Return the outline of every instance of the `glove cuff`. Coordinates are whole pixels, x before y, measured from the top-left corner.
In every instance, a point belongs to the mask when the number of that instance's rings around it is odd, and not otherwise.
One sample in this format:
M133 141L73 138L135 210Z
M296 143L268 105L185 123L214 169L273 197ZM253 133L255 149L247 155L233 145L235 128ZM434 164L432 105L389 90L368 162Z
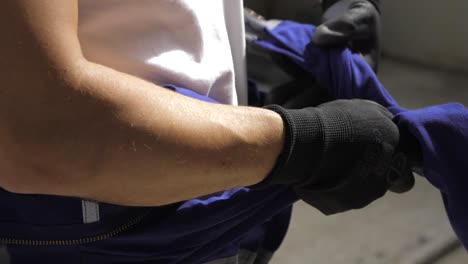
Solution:
M313 181L311 178L312 170L316 168L320 162L323 151L323 144L324 140L323 133L323 126L318 112L315 108L310 108L298 110L289 110L277 105L270 105L264 107L279 114L283 119L285 131L285 143L283 151L280 155L274 168L267 178L256 187L273 184L294 185L300 184L306 181Z

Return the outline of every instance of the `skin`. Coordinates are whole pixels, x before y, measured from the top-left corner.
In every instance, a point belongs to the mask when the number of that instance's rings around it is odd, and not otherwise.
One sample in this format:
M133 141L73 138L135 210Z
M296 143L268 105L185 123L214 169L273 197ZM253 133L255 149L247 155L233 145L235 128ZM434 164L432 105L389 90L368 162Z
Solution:
M284 141L283 123L281 117L272 111L256 108L211 104L191 99L132 76L88 60L83 55L77 34L78 0L3 0L0 12L0 30L4 37L0 45L0 164L2 171L0 186L8 191L25 194L45 194L71 196L124 205L143 206L155 206L168 204L205 195L230 188L255 184L263 180L272 169L283 147Z

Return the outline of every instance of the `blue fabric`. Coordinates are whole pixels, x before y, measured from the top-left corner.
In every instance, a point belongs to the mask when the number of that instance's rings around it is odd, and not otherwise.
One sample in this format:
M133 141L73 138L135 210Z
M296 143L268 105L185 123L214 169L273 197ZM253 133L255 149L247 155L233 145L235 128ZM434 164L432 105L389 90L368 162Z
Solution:
M180 94L202 101L213 103L217 103L216 101L206 96L201 95L188 89L183 88L170 84L166 84L162 86L169 89L170 89Z
M310 41L315 31L314 26L285 21L272 30L266 30L268 37L256 43L274 52L282 54L288 57L328 87L330 95L338 99L347 99L358 98L372 100L386 107L395 115L394 120L400 129L409 132L417 138L422 149L423 154L424 176L441 191L448 216L456 233L466 248L468 247L468 111L463 105L455 103L424 108L416 110L408 110L399 106L379 81L377 77L368 64L358 55L345 48L324 50L317 47Z
M157 208L140 224L133 229L114 238L80 246L82 258L88 263L203 263L213 260L236 255L246 239L251 244L253 238L255 246L264 248L264 233L276 234L274 230L268 228L267 224L283 214L284 210L289 210L291 204L297 199L293 193L284 188L273 188L254 192L246 188L240 188L215 195L189 201L181 205L175 211L170 211L163 215L159 214ZM279 233L277 239L282 239L283 233ZM286 219L283 225L288 223L290 219Z

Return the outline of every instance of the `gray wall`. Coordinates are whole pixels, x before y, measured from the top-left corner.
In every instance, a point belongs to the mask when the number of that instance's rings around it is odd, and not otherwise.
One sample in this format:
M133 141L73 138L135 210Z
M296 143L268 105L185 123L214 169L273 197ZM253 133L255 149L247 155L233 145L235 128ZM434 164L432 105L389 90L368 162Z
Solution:
M459 71L468 72L468 1L464 0L449 0L445 1L439 0L390 0L384 2L383 13L384 51L387 55L399 57L436 67Z

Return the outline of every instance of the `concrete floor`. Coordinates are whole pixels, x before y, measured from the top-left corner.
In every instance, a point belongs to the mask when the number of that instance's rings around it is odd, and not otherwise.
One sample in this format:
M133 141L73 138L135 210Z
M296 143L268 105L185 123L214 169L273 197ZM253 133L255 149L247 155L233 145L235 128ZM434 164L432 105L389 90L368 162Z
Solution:
M448 222L439 192L420 176L413 191L402 195L389 194L365 209L334 216L326 217L304 203L298 203L295 207L290 230L282 247L276 255L272 264L300 264L304 263L347 264L457 264L468 263L468 256L465 250L461 248ZM386 59L381 63L380 79L399 103L407 108L416 108L455 101L468 105L468 76L437 71Z

